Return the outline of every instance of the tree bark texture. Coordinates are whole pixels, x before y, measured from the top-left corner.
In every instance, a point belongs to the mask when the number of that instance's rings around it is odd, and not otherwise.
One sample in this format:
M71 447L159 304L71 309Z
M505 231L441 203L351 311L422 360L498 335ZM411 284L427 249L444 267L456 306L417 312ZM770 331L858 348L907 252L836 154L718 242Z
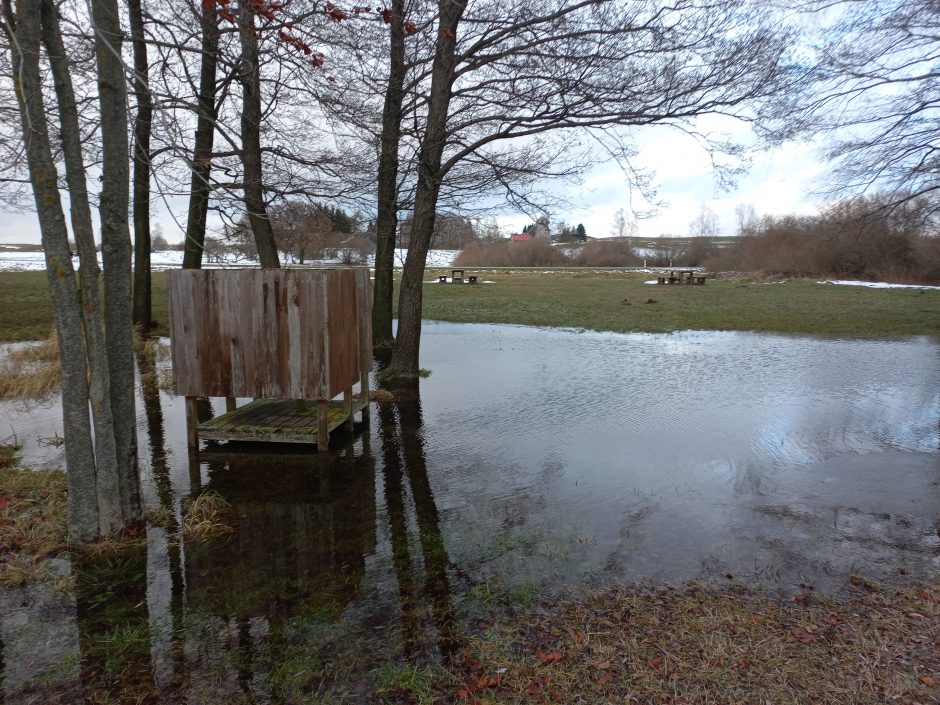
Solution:
M398 219L397 187L405 72L404 14L405 10L405 0L393 0L391 7L389 71L382 118L381 147L378 172L375 273L373 296L373 344L384 344L393 342L392 319L394 254Z
M106 345L100 311L100 276L82 154L78 112L69 65L60 27L58 10L52 0L42 0L42 38L50 64L59 112L61 136L67 186L69 190L72 229L80 259L78 275L81 301L81 317L87 360L89 391L94 429L94 441L100 516L108 516L110 507L120 488L110 393L110 378ZM120 521L118 516L100 528L104 534L116 528L110 523Z
M242 90L241 134L244 189L244 203L262 268L280 268L273 230L264 201L262 156L260 138L260 130L262 117L260 75L258 59L258 41L255 24L255 12L248 0L241 0L239 7L239 33L241 52L238 75Z
M211 162L217 116L216 93L217 57L219 41L218 13L215 2L207 0L202 3L201 20L201 61L199 86L197 123L191 169L191 182L183 260L183 269L201 269L206 230L206 224L210 192Z
M416 190L411 239L404 267L399 295L398 326L395 346L388 370L393 377L418 377L423 283L426 259L433 233L437 202L441 184L441 162L446 139L446 128L457 57L455 49L457 26L466 8L466 0L439 0L440 27L432 70L432 77L426 127L421 143L418 162L418 181Z
M147 335L152 325L152 301L150 259L151 240L150 221L150 146L152 127L153 103L149 85L149 63L144 28L141 0L127 0L128 12L133 48L134 79L133 88L137 109L134 126L133 181L134 265L133 290L133 321L143 335Z
M108 527L119 514L119 504L104 507L105 514L99 517L100 504L96 489L97 481L88 405L88 386L86 376L84 346L78 292L68 244L68 233L57 184L58 175L53 160L42 95L42 82L39 68L41 0L18 0L16 7L16 19L9 0L3 0L3 10L6 29L10 39L14 87L17 96L25 146L40 229L59 342L62 385L63 422L68 483L69 523L69 540L76 542L91 541L99 535L99 519Z
M92 0L91 5L91 20L94 27L101 125L102 153L102 185L99 208L106 297L105 302L105 330L111 380L111 399L114 418L117 460L121 482L121 511L125 522L136 521L141 516L137 452L134 383L133 329L131 305L131 241L128 223L129 183L127 100L121 51L122 32L117 0Z

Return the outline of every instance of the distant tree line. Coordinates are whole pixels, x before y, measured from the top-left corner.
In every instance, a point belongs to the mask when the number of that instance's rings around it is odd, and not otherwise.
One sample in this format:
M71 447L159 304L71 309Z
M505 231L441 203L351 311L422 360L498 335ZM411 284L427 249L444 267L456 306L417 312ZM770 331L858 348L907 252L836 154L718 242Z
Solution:
M710 236L643 238L613 238L590 241L580 246L562 236L568 226L558 229L556 246L547 241L473 243L458 256L456 264L464 266L531 266L648 267L699 266L715 272L737 272L794 277L825 277L929 284L940 283L940 238L937 234L936 207L925 197L898 200L897 192L845 199L832 203L815 215L757 216L751 206L738 207L738 237L719 240ZM703 207L690 224L690 233L717 231L715 215Z
M832 205L815 215L768 216L751 219L732 245L714 250L706 260L707 267L722 271L738 271L798 277L827 277L917 283L940 283L940 244L934 214L937 208L925 197L899 200L896 191L886 194L845 199Z

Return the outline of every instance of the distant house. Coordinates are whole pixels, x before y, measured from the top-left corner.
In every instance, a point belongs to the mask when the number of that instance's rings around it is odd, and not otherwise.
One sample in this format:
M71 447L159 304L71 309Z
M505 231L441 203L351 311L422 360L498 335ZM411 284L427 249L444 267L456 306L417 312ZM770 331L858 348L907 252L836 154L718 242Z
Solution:
M516 241L514 242L525 241L531 241L535 239L535 235L528 233L515 233L510 236L510 241Z

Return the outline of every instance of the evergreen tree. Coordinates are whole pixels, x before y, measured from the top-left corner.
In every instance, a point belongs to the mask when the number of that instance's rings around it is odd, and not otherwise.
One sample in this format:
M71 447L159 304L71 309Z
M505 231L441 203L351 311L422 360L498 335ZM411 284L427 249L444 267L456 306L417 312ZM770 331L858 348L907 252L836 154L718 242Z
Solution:
M337 207L329 209L332 225L333 232L352 233L352 222L349 216L341 209Z
M586 241L587 237L585 227L580 222L576 227L574 234L576 238L582 242Z

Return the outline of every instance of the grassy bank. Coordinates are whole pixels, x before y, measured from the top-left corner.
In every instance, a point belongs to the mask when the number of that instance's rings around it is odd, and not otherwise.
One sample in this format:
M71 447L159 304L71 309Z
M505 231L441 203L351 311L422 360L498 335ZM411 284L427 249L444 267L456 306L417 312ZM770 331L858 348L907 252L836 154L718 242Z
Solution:
M740 281L710 281L703 287L644 285L650 275L615 272L537 271L493 272L478 270L479 279L495 282L476 286L431 284L424 287L424 314L426 319L459 322L480 322L569 327L618 332L665 332L688 329L715 330L741 330L860 337L886 337L910 335L940 335L940 290L879 289L845 286L822 286L810 281L763 283ZM43 272L9 272L0 274L0 341L45 339L52 328L52 312ZM163 325L168 320L165 273L154 273L154 318ZM435 280L439 271L430 270L425 280Z
M454 700L477 703L627 703L689 705L746 703L856 705L883 703L940 703L940 590L936 584L893 589L879 587L855 578L853 595L841 600L818 598L808 590L790 603L736 589L691 585L678 589L613 589L572 599L548 612L531 611L498 619L473 638L459 660L442 675Z

